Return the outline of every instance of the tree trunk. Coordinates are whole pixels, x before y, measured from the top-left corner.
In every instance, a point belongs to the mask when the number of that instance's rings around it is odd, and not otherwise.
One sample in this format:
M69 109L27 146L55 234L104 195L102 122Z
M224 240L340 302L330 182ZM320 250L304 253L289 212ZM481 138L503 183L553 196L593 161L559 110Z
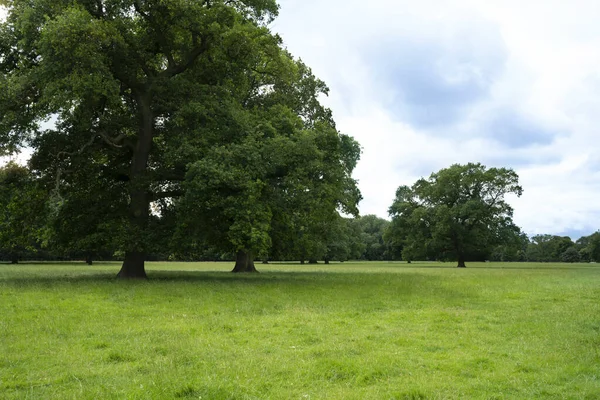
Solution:
M300 262L300 264L304 265L305 264L305 260L303 259L301 259Z
M234 268L231 272L238 273L256 273L258 272L255 267L254 262L254 258L252 252L248 252L240 250L236 255L236 263Z
M85 259L86 264L90 266L93 265L93 260L91 255L87 255Z
M121 269L117 277L125 279L146 279L147 277L144 264L145 258L145 252L127 252Z
M309 259L309 264L318 264L318 261L315 259Z
M329 259L325 259L324 262L325 264L329 264L330 263Z
M457 267L460 268L466 268L465 262L465 258L464 255L460 254L459 253L458 259L458 263Z
M18 256L11 256L11 264L18 264L19 260Z
M137 142L133 150L133 155L129 179L129 195L130 199L129 208L129 219L130 229L127 247L123 264L118 276L120 278L146 278L145 267L145 238L149 215L150 202L148 184L146 177L147 166L152 143L154 122L151 107L151 96L147 93L137 93L136 99L140 116L140 123Z

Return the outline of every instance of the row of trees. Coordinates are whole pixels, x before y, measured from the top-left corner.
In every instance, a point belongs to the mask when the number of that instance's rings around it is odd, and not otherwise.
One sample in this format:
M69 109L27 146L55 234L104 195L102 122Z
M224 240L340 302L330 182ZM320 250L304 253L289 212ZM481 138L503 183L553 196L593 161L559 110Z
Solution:
M256 256L263 260L299 260L303 262L360 260L454 260L459 250L447 245L455 237L464 244L464 260L559 262L581 262L600 261L600 231L572 242L571 238L552 235L537 235L530 238L506 220L495 231L502 234L495 238L490 233L458 236L463 232L470 232L460 223L464 220L476 225L475 218L483 218L482 205L473 202L482 200L483 196L474 194L468 184L459 179L465 197L464 202L455 196L450 204L448 196L452 196L452 184L443 190L446 201L442 207L434 206L433 198L427 200L434 216L427 217L425 210L421 210L418 223L409 220L415 217L415 210L399 209L409 205L397 202L406 199L411 188L401 187L398 191L399 195L390 210L395 217L391 222L373 215L351 218L336 217L313 224L304 220L305 228L295 232L285 224L273 224L270 231L271 243L267 251ZM124 257L124 251L114 233L113 226L104 222L102 214L91 213L84 200L77 202L71 198L58 206L44 189L44 180L39 178L28 168L14 163L9 163L0 169L0 208L4 211L0 218L0 258L16 262L20 259L84 259L91 264L94 259L120 259ZM180 236L181 231L175 230L176 234L161 232L152 236L153 243L147 258L161 260L233 260L237 256L230 246L216 246L199 234L185 238ZM475 173L486 171L480 165L452 166L431 176L436 178L450 170L468 171L468 176L481 192L485 187L481 177L477 178ZM166 224L159 220L171 217L155 215L154 222L158 228ZM436 238L426 230L425 224L435 228ZM462 216L456 221L458 229L452 228L453 216ZM470 229L487 230L487 226L476 226ZM431 222L434 217L447 223ZM499 202L498 191L493 197ZM440 179L444 187L449 182ZM190 229L184 229L186 236Z
M510 246L500 246L493 251L489 258L494 261L523 261L546 262L600 262L600 232L596 232L588 236L583 236L574 242L570 237L545 234L532 236L530 239L523 235L515 242Z

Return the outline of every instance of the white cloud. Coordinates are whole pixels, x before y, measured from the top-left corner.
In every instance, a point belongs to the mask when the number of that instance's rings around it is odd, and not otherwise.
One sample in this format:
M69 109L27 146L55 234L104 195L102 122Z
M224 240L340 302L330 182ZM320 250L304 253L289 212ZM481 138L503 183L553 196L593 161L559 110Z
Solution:
M525 191L522 198L513 200L516 222L528 233L592 232L600 228L600 176L598 172L600 145L596 128L600 123L600 31L600 3L593 0L530 0L526 2L511 0L428 0L417 2L390 0L372 0L367 3L355 0L282 0L280 16L273 26L293 54L301 58L330 86L331 94L325 103L332 108L340 130L353 136L363 145L364 153L356 172L364 198L361 208L362 214L373 213L385 217L397 187L456 162L482 161L487 165L513 167L519 174ZM455 119L440 127L424 126L411 119L410 108L416 104L404 95L415 84L413 70L399 69L399 77L390 69L417 57L419 70L441 71L438 75L420 77L427 85L437 78L460 89L451 93L449 104L442 104L434 97L422 99L426 115L453 111ZM484 88L480 95L466 98L465 106L457 108L453 101L461 101L461 85L470 80ZM414 86L422 93L430 88L433 95L443 93L439 87ZM390 50L375 58L373 50L383 45ZM414 48L426 54L416 54Z

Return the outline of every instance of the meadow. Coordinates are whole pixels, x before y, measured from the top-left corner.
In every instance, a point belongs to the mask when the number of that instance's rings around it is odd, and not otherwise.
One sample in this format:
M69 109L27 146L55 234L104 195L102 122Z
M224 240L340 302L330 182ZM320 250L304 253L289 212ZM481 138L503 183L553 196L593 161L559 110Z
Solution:
M120 264L44 264L0 265L0 399L466 399L600 399L600 264L571 264L470 263L468 269L456 269L453 263L350 263L308 266L289 264L256 265L262 273L249 275L230 274L233 263L147 263L148 281L121 281L114 278Z

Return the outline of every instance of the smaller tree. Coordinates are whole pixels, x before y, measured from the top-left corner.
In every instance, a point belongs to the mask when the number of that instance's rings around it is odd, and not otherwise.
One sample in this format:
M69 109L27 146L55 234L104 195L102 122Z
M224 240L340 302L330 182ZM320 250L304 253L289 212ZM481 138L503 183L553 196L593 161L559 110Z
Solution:
M39 250L46 226L47 206L45 193L37 184L29 168L11 162L0 169L0 251L13 263L17 263L24 254Z
M404 186L399 187L396 193L396 198L389 210L392 222L387 236L403 248L402 255L404 259L411 260L424 256L439 259L453 259L458 261L458 267L465 267L465 261L491 252L493 248L505 242L509 232L518 230L512 222L513 209L505 200L505 196L511 193L520 196L523 190L518 183L518 176L513 170L504 168L487 168L480 163L464 165L457 164L433 174L427 179L420 179L412 187Z

